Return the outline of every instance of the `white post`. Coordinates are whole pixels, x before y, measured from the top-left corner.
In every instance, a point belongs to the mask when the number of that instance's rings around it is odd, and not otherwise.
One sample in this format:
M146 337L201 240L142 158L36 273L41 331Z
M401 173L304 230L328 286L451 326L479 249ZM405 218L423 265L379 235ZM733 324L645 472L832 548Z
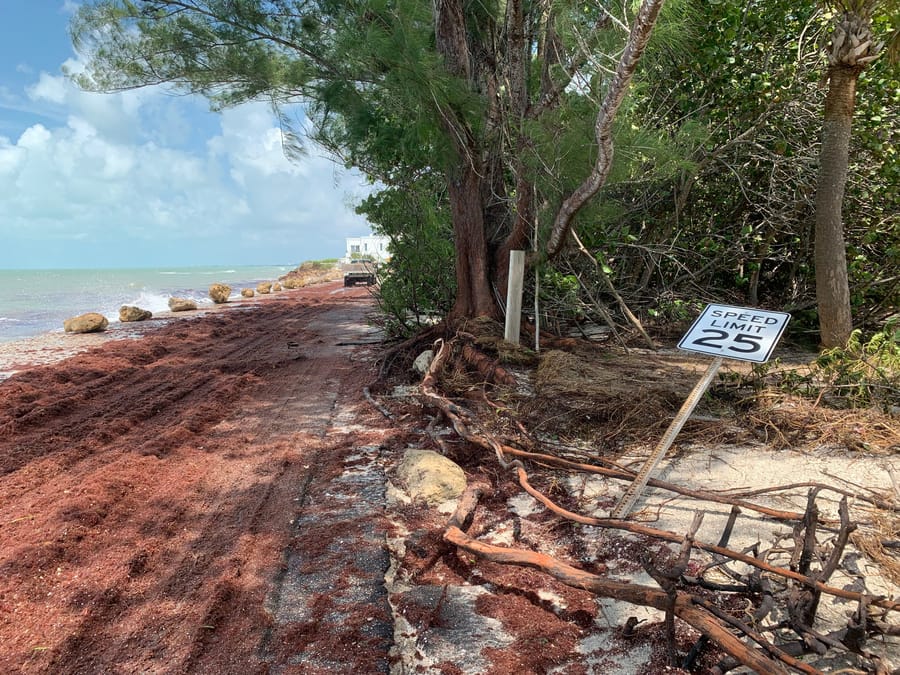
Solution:
M515 344L519 344L523 291L525 254L524 250L510 250L507 303L504 340Z

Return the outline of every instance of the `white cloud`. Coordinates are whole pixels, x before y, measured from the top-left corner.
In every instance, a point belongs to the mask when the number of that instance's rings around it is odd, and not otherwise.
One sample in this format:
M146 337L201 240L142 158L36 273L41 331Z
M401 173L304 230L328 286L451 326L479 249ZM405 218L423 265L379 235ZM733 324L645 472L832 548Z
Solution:
M37 83L26 89L30 99L38 101L47 101L57 104L61 104L65 102L66 96L66 87L63 78L58 77L54 77L46 73L41 73Z
M18 146L26 150L35 150L39 151L49 143L52 138L51 134L42 124L37 124L26 130L19 139Z
M168 96L158 90L137 90L114 95L93 94L77 89L69 80L44 73L26 91L33 105L56 107L68 122L60 125L33 123L15 141L0 136L0 235L25 243L13 249L33 252L34 260L7 260L0 249L0 266L41 264L42 242L78 241L118 260L118 264L140 264L142 255L184 248L184 255L199 255L214 242L216 250L231 263L286 262L342 253L344 237L365 232L368 226L345 205L352 194L360 198L367 190L358 176L313 153L296 164L284 157L278 125L266 104L249 104L217 115L203 114L197 100ZM138 258L130 263L111 251L116 247Z
M26 153L25 149L11 143L8 138L0 137L0 174L4 179L8 180L19 167L25 159Z

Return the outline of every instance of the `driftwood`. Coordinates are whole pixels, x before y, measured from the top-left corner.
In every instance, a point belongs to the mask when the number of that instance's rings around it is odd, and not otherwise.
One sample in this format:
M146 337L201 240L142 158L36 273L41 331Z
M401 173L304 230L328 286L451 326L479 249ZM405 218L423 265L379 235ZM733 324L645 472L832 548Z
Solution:
M477 501L479 487L467 491L444 534L444 540L488 561L503 564L511 564L537 569L568 585L589 591L601 596L662 610L669 610L718 644L740 663L761 672L770 673L788 673L785 668L743 642L732 634L726 624L696 602L692 595L681 592L668 593L651 587L615 581L574 567L543 553L520 550L484 543L469 536L457 525L469 519L471 513L466 513L465 509L473 508ZM795 660L783 653L782 661L793 664Z
M820 524L816 496L830 485L810 488L804 513L771 509L748 501L751 492L728 495L690 490L656 480L649 484L696 499L733 505L732 516L718 544L711 544L695 539L702 511L688 533L675 533L624 520L586 516L563 508L531 485L524 461L575 471L586 471L619 480L630 480L634 474L620 467L602 467L565 460L545 453L521 451L479 429L475 415L438 393L437 374L451 356L451 344L440 340L435 344L435 357L420 388L425 403L439 410L462 439L492 452L502 468L513 470L520 487L561 518L604 529L624 531L681 545L678 555L670 560L647 558L641 562L661 588L624 583L579 569L544 553L496 546L480 541L466 532L480 496L491 489L483 484L470 486L444 531L444 540L488 561L536 568L566 584L617 600L664 610L672 663L676 657L673 638L675 618L687 623L704 635L685 660L694 659L707 640L715 643L729 655L715 669L723 673L741 664L765 673L787 673L789 668L806 673L820 672L795 658L813 650L822 653L831 648L849 650L868 658L877 671L877 658L865 650L867 636L893 634L899 629L881 617L871 617L871 608L879 608L885 613L900 610L900 603L827 585L828 580L836 570L855 525L851 522L846 497L840 502L840 522L829 554L816 571L813 564L818 555L816 534ZM739 509L753 510L767 517L795 523L793 554L788 568L769 564L759 551L733 551L726 546ZM760 599L752 614L753 626L732 617L710 601L685 590L694 585L708 585L702 574L718 566L735 579L735 584L714 586L719 590L744 593ZM812 629L821 596L825 594L857 602L858 609L845 628L825 636ZM715 557L696 577L685 575L693 551L705 551ZM793 631L798 638L776 646L763 633L776 629ZM788 618L769 628L759 627L780 601ZM727 562L742 562L752 569L742 576L727 569ZM772 580L781 579L778 589L773 587Z

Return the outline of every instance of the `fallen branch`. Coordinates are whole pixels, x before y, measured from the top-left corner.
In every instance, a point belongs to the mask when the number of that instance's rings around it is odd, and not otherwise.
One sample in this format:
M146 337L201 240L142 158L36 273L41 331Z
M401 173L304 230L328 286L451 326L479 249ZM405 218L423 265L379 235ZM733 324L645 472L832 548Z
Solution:
M386 408L374 399L368 387L363 387L363 394L367 401L386 418L390 420L394 420L394 415Z
M660 540L678 543L682 541L682 537L675 533L650 527L630 521L591 517L569 511L558 505L530 485L527 475L523 468L518 467L519 484L532 496L554 513L572 521L601 528L622 530ZM828 586L820 581L795 571L771 565L749 555L711 544L694 540L692 547L722 556L798 582L814 590L838 597L858 601L864 596L860 593ZM871 603L888 610L900 612L900 603L882 599L875 599Z
M570 586L583 589L598 595L664 611L671 603L667 593L651 587L615 581L574 567L545 554L497 546L476 540L468 535L457 524L450 524L444 532L444 540L487 561L502 564L510 564L537 569ZM708 637L741 663L759 672L785 674L789 673L784 667L751 648L735 636L714 616L695 604L695 600L691 595L676 591L673 609L675 615ZM477 504L477 496L464 496L450 523L462 523L468 520L471 514L466 512Z
M647 485L701 500L736 506L757 512L777 520L792 521L801 519L803 515L799 512L779 510L720 494L699 490L694 490L656 479L650 478ZM632 481L636 474L624 468L607 468L589 464L580 463L546 454L524 451L506 445L502 448L506 454L524 458L562 468L600 475L622 481Z
M829 553L816 571L812 563L819 554L816 533L820 520L815 498L823 489L842 490L828 486L817 486L810 490L805 513L782 511L747 502L745 493L724 494L690 490L655 480L651 484L689 497L733 505L732 513L718 546L694 539L699 521L686 536L621 519L593 517L569 511L532 486L522 459L555 467L601 474L619 480L633 480L634 474L618 466L605 467L583 464L536 452L528 452L504 445L495 436L480 430L474 414L443 396L437 391L437 375L453 351L450 344L439 340L435 345L436 356L422 382L421 390L424 402L440 411L464 441L493 452L502 468L515 470L520 487L553 513L570 521L601 528L623 531L681 545L680 554L670 563L665 556L644 560L645 566L663 589L625 583L579 569L546 554L491 545L466 534L467 524L487 486L472 486L463 497L444 533L444 540L485 560L537 569L570 586L583 589L601 596L665 611L670 660L675 663L674 621L676 617L697 629L705 637L698 641L688 658L693 659L708 637L729 654L712 672L727 672L731 664L748 666L758 672L787 673L785 666L812 675L820 671L794 658L809 652L849 646L875 664L878 658L862 650L867 635L894 631L891 625L868 618L868 607L879 607L886 611L900 611L900 603L826 585L827 580L835 572L854 526L850 521L847 495L840 501L840 526ZM705 580L685 575L692 550L703 550L716 556L715 566L731 561L747 564L753 572L740 574L724 568L741 585L724 586L719 590L755 594L763 599L751 614L753 626L733 617L706 600L678 588L684 584L701 584ZM726 546L741 507L796 524L794 554L789 568L772 565L765 560L772 550L760 554L756 546L739 553ZM822 593L858 602L860 610L845 630L822 636L811 629ZM798 639L775 646L756 627L773 611L775 599L771 577L779 577L794 582L787 604L789 620L776 627L791 628Z
M474 433L463 418L471 415L439 394L436 389L436 377L451 352L449 343L439 339L435 344L435 356L422 381L421 390L426 402L442 411L458 434L467 441L494 452L502 468L516 468L519 482L523 489L553 512L571 521L607 529L617 529L665 541L680 543L682 539L681 535L625 520L593 517L575 513L561 507L531 486L523 464L518 460L507 460L505 455L522 453L501 444L490 435ZM859 602L862 597L861 593L829 586L818 580L802 573L772 565L749 555L700 541L693 541L692 546L798 582L811 590ZM871 603L891 611L900 611L900 603L884 599L875 599Z
M832 491L838 494L865 502L884 510L893 511L900 511L900 503L893 503L856 493L834 486L819 482L800 482L789 484L730 493L732 497L738 497L742 498L783 491L801 488L815 488Z
M580 251L592 261L598 274L601 278L608 290L616 300L622 312L633 326L642 336L650 348L655 351L658 347L646 331L640 321L631 311L620 294L615 287L598 260L587 250L573 229L572 235Z

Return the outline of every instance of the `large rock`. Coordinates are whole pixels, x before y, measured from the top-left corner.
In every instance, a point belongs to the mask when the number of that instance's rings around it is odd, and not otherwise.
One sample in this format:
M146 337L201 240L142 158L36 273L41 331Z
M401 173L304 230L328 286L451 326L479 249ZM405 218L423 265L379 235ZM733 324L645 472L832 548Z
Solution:
M250 288L245 288L241 290L241 295L246 298L250 298L254 297L255 293L254 289Z
M140 308L135 306L124 305L119 308L119 318L120 322L134 322L147 320L152 317L152 312Z
M108 321L106 317L99 313L91 312L64 320L64 332L81 333L102 332L108 327Z
M424 375L428 370L434 358L434 354L433 350L429 349L422 352L413 362L413 370L420 375Z
M412 448L407 450L398 468L398 476L412 500L420 499L431 505L437 505L449 500L458 499L463 493L466 487L466 478L462 469L456 464L442 455L432 451Z
M282 287L281 283L277 282L274 282L271 289L273 293L275 292L279 292L283 290Z
M213 301L214 303L219 304L227 303L231 293L231 287L226 284L216 283L209 286L209 296Z
M171 311L176 312L196 310L198 307L196 302L192 300L183 298L171 297L168 301L168 306Z
M271 282L262 282L257 285L256 292L260 294L268 294L271 292L272 284Z

